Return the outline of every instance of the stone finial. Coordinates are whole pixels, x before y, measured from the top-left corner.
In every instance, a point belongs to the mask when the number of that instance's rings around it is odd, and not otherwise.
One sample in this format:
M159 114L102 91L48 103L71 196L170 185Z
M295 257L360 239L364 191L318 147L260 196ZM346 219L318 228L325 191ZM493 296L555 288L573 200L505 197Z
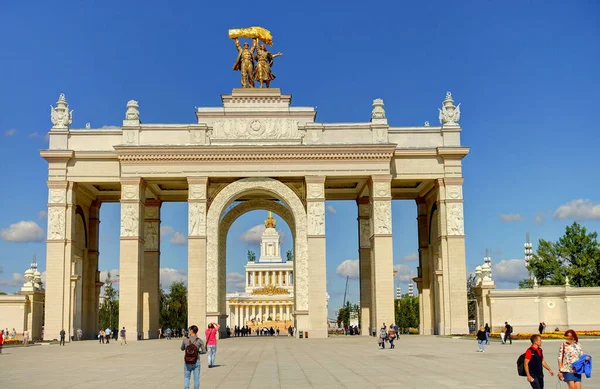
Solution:
M139 121L140 118L139 107L138 101L132 100L130 100L127 104L127 108L125 120L128 120Z
M34 292L42 290L42 286L41 273L37 269L38 266L36 261L36 257L34 254L30 268L25 271L24 276L26 282L22 285L21 291L26 292Z
M85 124L85 128L87 129L91 129L91 122L90 124L89 122Z
M457 126L460 119L460 104L457 106L454 105L454 101L452 97L451 92L447 92L445 100L443 102L442 107L439 111L439 119L442 126Z
M565 286L570 286L570 283L569 278L567 275L565 278Z
M533 285L534 287L538 287L539 286L538 283L537 277L534 276L533 281Z
M425 121L424 126L426 127L430 127L430 122L429 121Z
M51 121L53 125L53 129L68 129L72 123L72 118L73 110L69 111L67 102L64 94L61 93L55 107L51 106Z
M482 278L482 266L477 266L475 270L475 274L476 284L479 285L481 284Z
M384 103L382 99L378 98L374 100L373 101L372 107L373 106L371 117L371 123L387 124L387 120L386 115L384 108Z

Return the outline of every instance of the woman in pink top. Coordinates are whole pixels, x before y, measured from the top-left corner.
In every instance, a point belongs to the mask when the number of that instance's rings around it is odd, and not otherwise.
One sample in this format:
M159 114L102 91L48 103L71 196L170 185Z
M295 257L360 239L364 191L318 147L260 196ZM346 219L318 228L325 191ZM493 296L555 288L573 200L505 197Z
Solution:
M216 323L211 322L208 326L208 328L205 332L208 358L208 367L210 368L214 367L216 353L217 339L217 335L220 325Z

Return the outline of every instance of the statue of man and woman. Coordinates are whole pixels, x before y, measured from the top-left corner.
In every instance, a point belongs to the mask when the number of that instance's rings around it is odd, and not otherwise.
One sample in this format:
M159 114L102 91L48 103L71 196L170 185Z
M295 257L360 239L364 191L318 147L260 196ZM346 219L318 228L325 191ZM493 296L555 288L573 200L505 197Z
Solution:
M258 39L254 37L251 48L246 41L241 47L238 38L235 38L235 44L238 51L238 55L233 67L234 71L241 71L241 83L243 88L254 88L257 80L262 88L264 83L269 89L270 82L276 78L271 70L274 58L282 55L282 53L273 54L266 50L265 44L258 45Z

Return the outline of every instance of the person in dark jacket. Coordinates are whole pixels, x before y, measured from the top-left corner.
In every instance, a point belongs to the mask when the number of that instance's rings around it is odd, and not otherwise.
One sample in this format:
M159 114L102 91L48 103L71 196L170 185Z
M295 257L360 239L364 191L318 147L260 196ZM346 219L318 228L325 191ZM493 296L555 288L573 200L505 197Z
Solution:
M545 360L543 352L541 348L542 342L542 338L538 333L531 336L530 340L532 344L525 354L524 367L527 379L533 389L544 389L544 383L543 368L547 369L551 376L554 376L554 373Z
M486 333L486 345L489 345L489 337L491 330L490 326L486 323L484 328Z
M486 336L487 332L485 330L484 326L480 326L479 331L478 331L476 336L478 343L479 348L478 352L484 352L486 343Z

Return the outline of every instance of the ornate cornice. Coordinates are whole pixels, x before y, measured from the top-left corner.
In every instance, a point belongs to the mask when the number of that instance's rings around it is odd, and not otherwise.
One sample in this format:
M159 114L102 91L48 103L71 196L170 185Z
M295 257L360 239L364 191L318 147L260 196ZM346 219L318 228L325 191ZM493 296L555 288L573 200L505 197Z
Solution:
M244 162L267 161L312 160L326 160L378 161L392 160L395 148L395 144L386 144L384 145L351 145L329 146L238 146L234 147L214 146L185 146L171 147L115 146L120 161L127 163L160 161L165 162L228 161Z

